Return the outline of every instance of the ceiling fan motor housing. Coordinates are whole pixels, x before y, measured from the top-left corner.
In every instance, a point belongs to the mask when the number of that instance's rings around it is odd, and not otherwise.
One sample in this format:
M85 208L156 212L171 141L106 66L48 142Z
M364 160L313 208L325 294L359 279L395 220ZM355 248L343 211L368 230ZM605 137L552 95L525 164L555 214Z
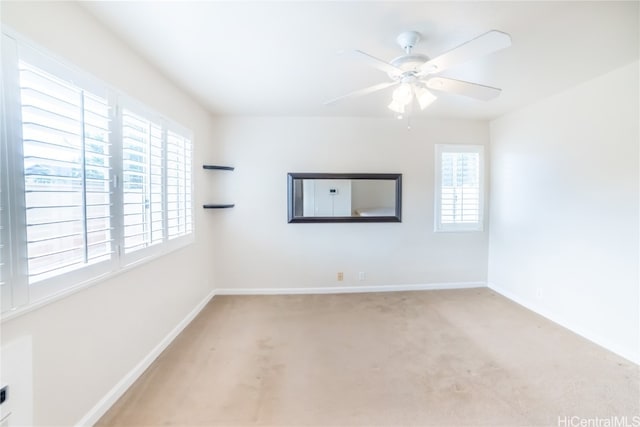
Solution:
M422 54L408 54L393 59L390 64L406 72L409 71L413 71L417 72L422 65L429 60L429 56Z
M393 59L390 64L397 68L403 70L403 74L389 73L389 77L395 80L411 76L411 75L420 71L420 67L431 58L423 54L412 54L411 51L420 40L421 36L417 31L407 31L400 34L397 38L397 42L406 53L406 54Z

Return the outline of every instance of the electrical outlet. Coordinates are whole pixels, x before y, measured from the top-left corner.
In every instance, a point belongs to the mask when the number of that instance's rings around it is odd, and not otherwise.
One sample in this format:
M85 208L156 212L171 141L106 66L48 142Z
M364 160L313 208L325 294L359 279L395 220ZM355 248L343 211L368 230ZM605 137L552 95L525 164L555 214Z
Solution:
M360 281L364 281L366 278L365 272L359 272L358 275L358 280Z
M343 281L344 277L344 276L343 272L338 272L337 275L337 280L339 281Z

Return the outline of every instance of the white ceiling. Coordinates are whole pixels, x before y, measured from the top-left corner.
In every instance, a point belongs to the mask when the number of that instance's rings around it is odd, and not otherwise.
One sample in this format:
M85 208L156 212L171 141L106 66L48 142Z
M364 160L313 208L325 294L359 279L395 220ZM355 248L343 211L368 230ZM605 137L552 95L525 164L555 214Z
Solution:
M434 57L490 29L497 29L511 34L513 43L510 48L446 71L442 75L502 88L500 97L487 103L452 95L441 95L421 116L491 119L629 63L639 57L639 2L541 2L479 2L365 2L359 1L229 2L117 2L81 2L87 10L215 115L387 116L391 89L324 107L323 101L388 79L384 73L352 58L338 55L339 50L357 48L387 61L402 54L394 39L403 30L418 30L425 39L413 50Z

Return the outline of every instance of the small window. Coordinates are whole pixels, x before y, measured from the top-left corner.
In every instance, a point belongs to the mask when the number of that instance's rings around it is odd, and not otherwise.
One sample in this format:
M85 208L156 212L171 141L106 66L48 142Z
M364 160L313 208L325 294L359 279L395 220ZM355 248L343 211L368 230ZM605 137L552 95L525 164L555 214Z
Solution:
M484 147L477 145L436 145L436 156L435 231L483 231L483 181L484 177L483 164L483 155Z

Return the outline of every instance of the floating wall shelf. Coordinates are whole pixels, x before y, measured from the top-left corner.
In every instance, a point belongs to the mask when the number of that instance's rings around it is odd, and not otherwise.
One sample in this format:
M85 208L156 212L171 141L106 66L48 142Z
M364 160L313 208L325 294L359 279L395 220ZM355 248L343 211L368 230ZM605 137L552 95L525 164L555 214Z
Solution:
M203 208L208 209L218 209L231 208L235 206L234 204L205 204L204 203Z
M230 166L210 165L205 164L204 166L203 164L203 169L212 170L223 170L232 171L236 168Z
M236 168L229 166L203 164L203 169L208 170L217 170L232 171ZM236 204L204 204L203 207L205 209L218 209L233 208Z

